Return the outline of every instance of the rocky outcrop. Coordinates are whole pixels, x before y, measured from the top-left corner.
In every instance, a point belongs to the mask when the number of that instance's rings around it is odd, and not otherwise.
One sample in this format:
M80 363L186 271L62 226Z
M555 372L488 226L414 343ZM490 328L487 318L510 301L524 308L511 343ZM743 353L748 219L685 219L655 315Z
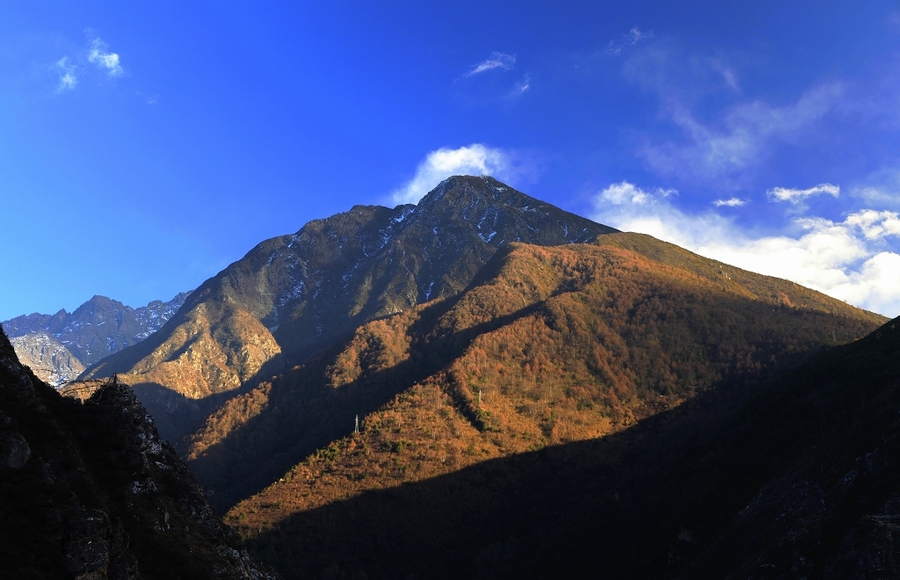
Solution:
M84 364L61 343L54 337L44 332L37 332L11 338L11 342L21 362L31 368L37 376L52 386L57 387L74 380L85 370Z
M0 435L0 468L7 467L17 469L23 468L31 456L31 450L23 436L15 432L5 432Z
M170 445L161 440L152 419L128 386L114 379L97 388L85 401L63 397L19 363L5 334L0 331L0 538L0 578L65 578L111 580L166 578L253 579L278 578L248 557L237 534L222 524L207 502L204 493Z

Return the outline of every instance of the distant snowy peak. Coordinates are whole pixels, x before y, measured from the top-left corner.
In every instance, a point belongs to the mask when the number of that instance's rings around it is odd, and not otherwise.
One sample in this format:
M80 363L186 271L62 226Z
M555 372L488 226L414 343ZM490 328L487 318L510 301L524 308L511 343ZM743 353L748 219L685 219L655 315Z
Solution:
M74 379L88 366L131 345L139 343L158 330L178 311L189 294L181 293L166 302L156 300L146 306L134 309L118 301L102 296L94 296L70 314L64 309L52 315L36 314L21 316L2 323L18 355L40 378L56 386Z
M184 303L190 292L181 292L168 302L157 300L151 302L146 306L138 308L134 310L135 317L144 329L143 339L160 329L168 320L172 318Z

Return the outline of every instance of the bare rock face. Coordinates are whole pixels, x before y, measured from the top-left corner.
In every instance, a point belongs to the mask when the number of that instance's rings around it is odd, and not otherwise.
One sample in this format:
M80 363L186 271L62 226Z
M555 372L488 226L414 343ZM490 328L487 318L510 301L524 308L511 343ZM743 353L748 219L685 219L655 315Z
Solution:
M38 332L12 338L11 342L21 362L32 369L36 375L51 386L58 387L77 378L85 369L84 364L67 348L54 337L44 332Z
M158 578L273 579L278 577L251 560L237 535L219 521L190 472L167 443L161 440L151 417L128 386L114 379L100 386L91 385L92 394L83 401L63 397L20 364L5 334L0 331L0 556L0 578L75 578L81 580L130 580Z

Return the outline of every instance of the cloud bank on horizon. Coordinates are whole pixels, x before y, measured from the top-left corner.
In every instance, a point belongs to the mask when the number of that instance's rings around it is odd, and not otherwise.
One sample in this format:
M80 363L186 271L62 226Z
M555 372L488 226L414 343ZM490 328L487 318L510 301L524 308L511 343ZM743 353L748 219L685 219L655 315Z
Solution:
M889 243L900 241L900 215L896 211L863 209L848 214L840 221L809 215L793 218L792 227L784 233L761 234L737 225L733 219L713 212L691 213L679 209L670 200L678 195L669 190L644 190L626 181L608 186L595 195L592 218L622 230L648 234L708 257L748 270L790 280L850 303L889 316L900 316L900 254L890 248ZM776 188L777 194L769 196L769 203L788 202L819 193L838 195L836 186L824 184L803 190Z

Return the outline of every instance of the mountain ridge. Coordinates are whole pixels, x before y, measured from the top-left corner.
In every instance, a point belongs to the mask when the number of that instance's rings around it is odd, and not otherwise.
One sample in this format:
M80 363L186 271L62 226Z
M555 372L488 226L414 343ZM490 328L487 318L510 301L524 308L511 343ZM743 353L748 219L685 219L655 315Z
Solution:
M216 403L203 400L235 392L257 373L263 379L330 347L346 337L365 321L403 311L421 302L455 294L465 287L487 259L505 243L522 239L545 244L581 242L615 230L546 204L488 177L455 176L444 181L415 206L402 205L392 209L376 206L356 206L349 211L308 223L296 233L263 241L239 260L200 286L171 321L148 341L113 356L84 372L84 379L122 374L156 416L172 412L183 417L170 425L159 424L168 437L178 441L201 416L215 408Z
M189 294L183 292L166 302L155 300L143 307L133 308L104 296L96 295L70 313L63 309L52 315L35 313L16 317L2 323L20 359L29 366L44 380L57 387L78 377L85 369L103 358L142 341L155 332L180 308Z

